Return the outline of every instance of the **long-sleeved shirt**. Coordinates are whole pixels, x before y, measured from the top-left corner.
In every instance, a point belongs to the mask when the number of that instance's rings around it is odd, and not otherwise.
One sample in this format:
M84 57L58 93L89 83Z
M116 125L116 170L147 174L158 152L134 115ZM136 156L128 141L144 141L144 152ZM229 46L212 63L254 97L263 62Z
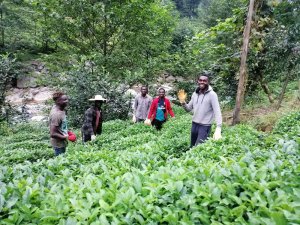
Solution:
M93 106L86 110L84 117L84 121L83 125L81 129L83 134L86 135L92 135L101 134L102 132L102 123L103 121L102 112L100 109L100 114L99 118L98 127L96 127L97 121L97 111L98 109Z
M146 119L149 111L152 100L152 97L148 96L150 95L146 95L144 98L141 94L138 94L135 99L134 104L134 114L136 117L136 118L144 120Z
M218 127L221 127L222 123L222 118L221 111L217 95L209 85L208 89L204 94L199 92L199 93L194 92L191 99L189 103L184 105L184 108L188 111L193 111L193 116L192 121L199 124L206 125L211 125L215 116L216 123Z

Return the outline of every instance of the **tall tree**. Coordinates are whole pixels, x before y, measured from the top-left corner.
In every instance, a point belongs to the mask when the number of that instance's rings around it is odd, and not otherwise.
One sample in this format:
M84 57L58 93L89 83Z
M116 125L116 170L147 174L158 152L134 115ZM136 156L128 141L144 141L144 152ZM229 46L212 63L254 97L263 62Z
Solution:
M233 114L233 119L232 124L234 125L240 122L240 112L242 104L244 100L245 88L246 88L247 80L247 65L246 65L248 50L248 46L250 37L251 25L254 7L254 4L255 0L250 0L248 11L247 20L244 30L243 39L243 45L241 55L241 61L239 73L239 81L236 99L236 103L235 108Z
M52 3L47 5L51 8L51 15L54 22L52 28L58 36L61 46L66 47L74 53L87 56L96 63L102 66L113 75L119 74L120 75L127 71L131 72L145 69L145 73L151 73L151 70L158 66L156 64L160 56L166 52L171 44L172 34L175 27L176 16L173 12L172 5L164 4L157 0L148 0L126 1L122 3L118 0L104 1L78 0L69 0Z

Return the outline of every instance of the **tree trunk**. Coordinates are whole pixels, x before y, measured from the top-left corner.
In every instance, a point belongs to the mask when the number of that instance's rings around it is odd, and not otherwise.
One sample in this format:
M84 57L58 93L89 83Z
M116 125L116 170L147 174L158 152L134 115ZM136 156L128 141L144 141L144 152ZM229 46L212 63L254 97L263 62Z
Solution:
M3 12L4 14L3 10L4 8L3 4L4 4L2 0L1 3L0 10L1 28L1 40L0 47L2 47L2 49L5 45L5 36L4 23Z
M277 110L279 109L283 100L287 85L288 85L290 75L291 71L288 71L288 73L285 79L285 81L283 85L281 93L277 104L276 109Z
M274 103L274 99L268 86L266 82L265 82L261 73L261 71L257 72L259 73L258 76L259 82L263 90L268 97L269 101L271 104Z
M243 40L243 45L241 55L241 62L239 72L239 81L236 99L236 103L235 108L233 114L233 119L232 124L234 125L239 123L240 121L240 112L242 104L244 100L244 95L247 82L246 60L247 60L248 47L250 36L252 18L255 0L250 0L248 12L246 25L244 29Z
M274 103L274 98L273 98L270 90L268 86L265 82L261 81L261 85L263 90L267 95L270 103Z
M107 42L108 42L107 38L107 34L108 24L107 26L108 22L107 16L105 13L104 22L104 32L103 47L103 54L105 58L106 61L107 51Z

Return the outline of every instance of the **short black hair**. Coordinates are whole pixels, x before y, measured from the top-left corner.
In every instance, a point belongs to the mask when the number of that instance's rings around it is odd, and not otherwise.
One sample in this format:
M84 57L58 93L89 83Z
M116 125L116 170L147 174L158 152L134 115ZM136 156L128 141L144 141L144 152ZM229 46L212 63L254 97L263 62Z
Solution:
M163 89L162 87L158 89L158 91L163 90L165 92L166 92L164 88Z
M62 96L66 94L60 91L56 91L58 92L53 93L52 98L55 102Z
M210 81L211 77L211 73L207 71L204 71L198 74L198 79L202 76L204 76L208 78L208 81Z
M144 88L148 89L148 86L147 85L143 85L142 84L141 89Z

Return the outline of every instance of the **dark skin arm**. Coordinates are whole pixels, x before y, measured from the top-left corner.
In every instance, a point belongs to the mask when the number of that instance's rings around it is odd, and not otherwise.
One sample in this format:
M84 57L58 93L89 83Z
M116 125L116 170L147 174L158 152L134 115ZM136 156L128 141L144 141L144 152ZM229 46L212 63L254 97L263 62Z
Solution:
M50 128L50 137L53 138L64 140L66 140L68 136L64 135L60 133L57 126L53 126L53 124Z

